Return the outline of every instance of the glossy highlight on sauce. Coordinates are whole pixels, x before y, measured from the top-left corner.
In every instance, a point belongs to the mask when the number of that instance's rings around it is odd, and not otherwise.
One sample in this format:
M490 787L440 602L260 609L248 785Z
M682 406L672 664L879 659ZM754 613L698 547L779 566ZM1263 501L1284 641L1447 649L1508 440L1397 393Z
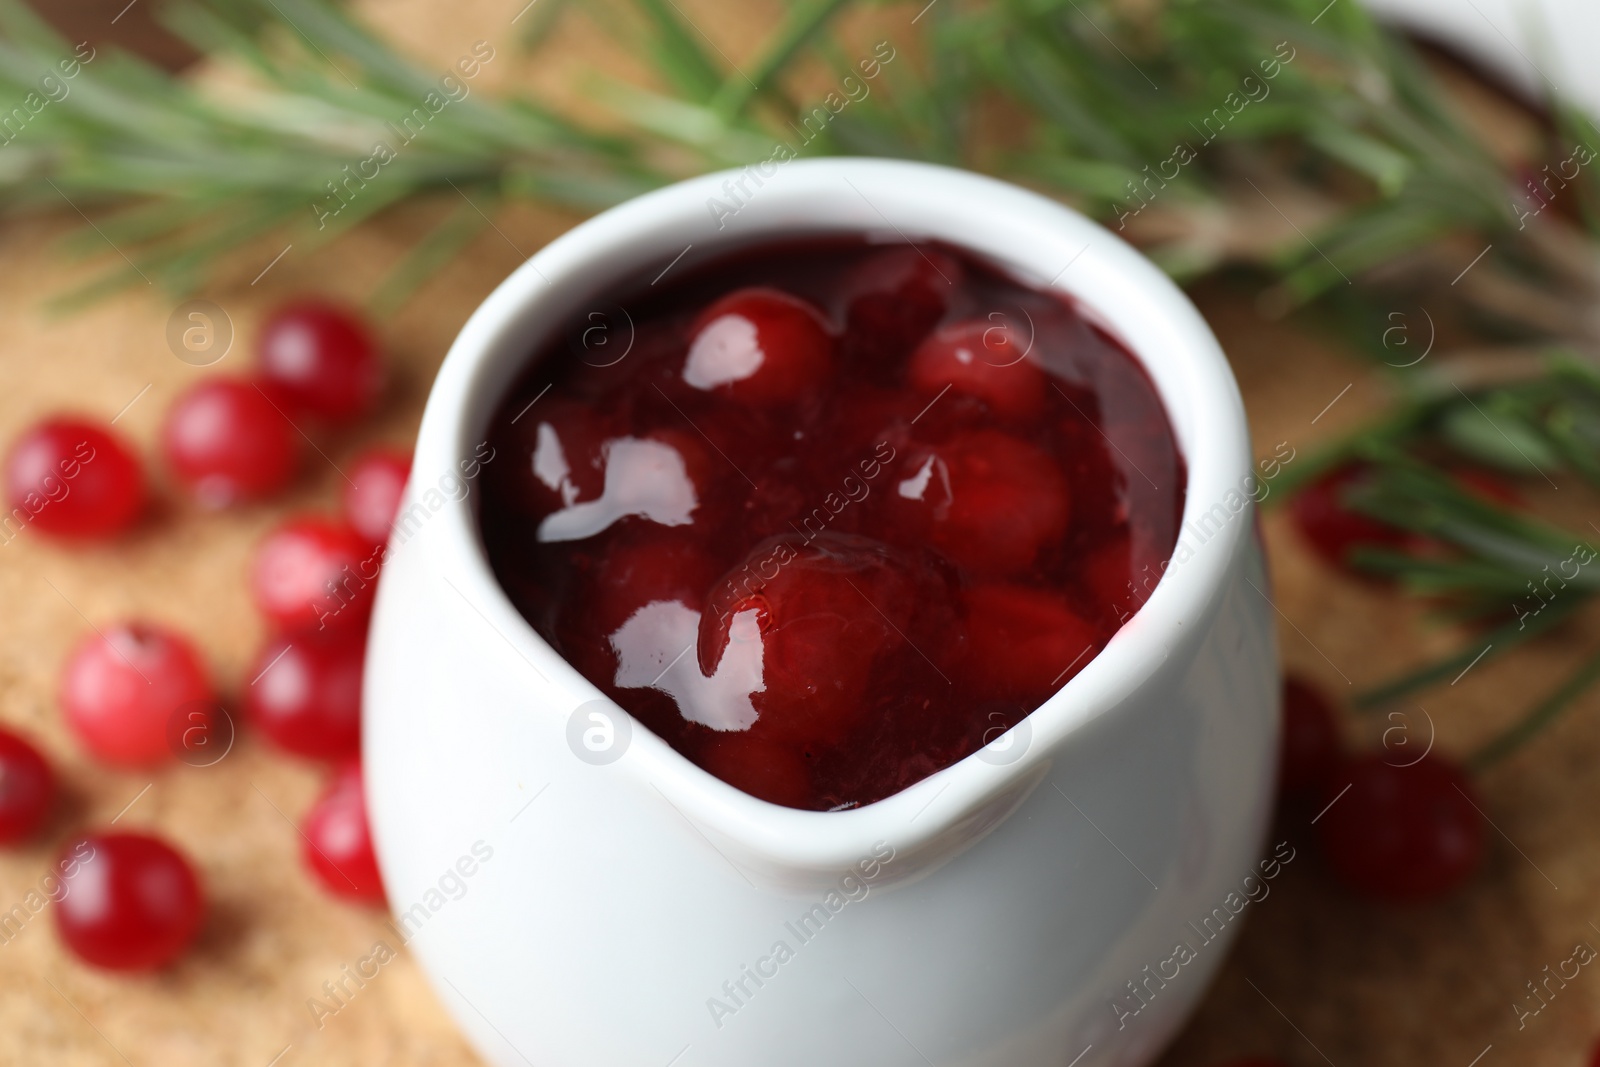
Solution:
M880 244L852 236L769 241L617 287L537 351L490 421L489 443L503 459L485 469L479 516L488 560L509 597L540 634L599 689L696 764L755 797L824 812L884 798L998 740L1089 662L1146 598L1175 545L1187 476L1155 387L1132 355L1059 295L1029 287L975 256L944 243Z

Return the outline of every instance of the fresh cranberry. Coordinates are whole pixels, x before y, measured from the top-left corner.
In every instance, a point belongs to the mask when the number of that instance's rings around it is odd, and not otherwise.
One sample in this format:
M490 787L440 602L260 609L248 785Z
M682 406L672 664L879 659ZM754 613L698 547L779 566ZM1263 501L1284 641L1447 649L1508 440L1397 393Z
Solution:
M1394 901L1413 901L1441 896L1463 883L1479 867L1485 848L1485 830L1470 781L1459 768L1432 754L1409 766L1395 766L1373 753L1353 758L1339 767L1330 789L1347 780L1351 787L1331 804L1317 825L1328 865L1339 879L1365 896Z
M1351 553L1360 548L1404 549L1413 545L1414 539L1409 532L1353 510L1345 501L1345 495L1351 488L1359 486L1370 472L1363 464L1347 464L1332 469L1308 485L1295 496L1290 505L1291 514L1297 527L1316 552L1332 564L1345 568L1351 567Z
M34 425L14 442L5 462L7 497L13 522L33 525L45 533L66 538L105 538L128 528L139 516L145 500L145 479L137 458L109 429L88 421L59 416Z
M186 391L170 408L161 434L165 458L175 477L206 507L219 508L272 495L288 483L298 465L299 435L279 405L254 381L231 378L211 378Z
M912 350L943 317L965 275L959 261L938 249L900 246L875 252L848 271L840 288L847 326L846 344L870 359L885 360L897 358Z
M411 465L410 455L392 449L378 448L363 454L349 469L342 499L343 514L349 526L372 545L387 544L392 526L398 513Z
M190 863L174 847L155 837L139 833L104 832L87 835L69 844L61 853L57 864L67 888L55 907L56 926L63 942L79 958L96 967L120 971L156 970L172 962L192 944L204 923L205 905L200 883Z
M993 429L961 432L946 443L909 452L897 471L897 483L889 488L889 500L908 542L928 541L960 565L979 575L1010 576L1029 570L1045 547L1060 542L1066 534L1070 510L1067 488L1058 466L1045 452L1019 439Z
M372 410L382 389L384 373L378 347L368 326L353 313L329 303L307 300L281 307L264 324L259 343L259 362L263 378L277 386L295 409L334 424L345 424Z
M146 767L174 756L168 742L168 722L179 709L192 704L191 712L205 717L208 726L215 694L199 653L183 635L154 624L129 621L85 636L66 662L59 699L68 722L91 753L107 764Z
M813 306L776 289L750 288L733 292L705 309L693 328L683 378L690 386L703 391L721 391L738 401L765 407L790 403L817 390L832 372L833 340L823 319Z
M365 805L362 772L358 763L350 763L340 769L306 815L302 825L304 862L323 887L333 895L361 902L382 904L385 896L372 843Z
M908 370L910 384L925 396L934 397L947 387L983 400L998 415L1015 420L1035 417L1043 409L1047 385L1045 374L1029 356L1031 341L1008 321L975 319L941 328L922 342L911 358Z
M1100 643L1096 629L1072 611L1060 595L1018 586L990 584L972 587L964 593L969 644L968 669L975 674L970 684L986 696L1013 698L1036 705L1089 662L1094 647Z
M1283 715L1279 770L1279 788L1287 798L1303 798L1319 794L1342 757L1341 739L1334 710L1321 691L1299 677L1287 676L1283 684Z
M245 693L246 710L252 722L277 746L296 755L316 759L337 759L357 756L360 744L361 691L366 642L360 629L345 628L325 631L304 631L273 638L262 649L246 676L252 679Z
M251 575L252 590L257 607L269 621L282 630L360 627L369 616L383 553L342 523L307 515L284 523L267 536L257 551Z
M756 736L750 731L718 732L704 747L700 756L700 765L716 777L760 799L784 806L803 808L808 807L812 788L805 757L790 746Z
M35 747L22 736L0 727L0 844L8 844L28 837L41 826L51 809L56 793L56 780L52 769Z

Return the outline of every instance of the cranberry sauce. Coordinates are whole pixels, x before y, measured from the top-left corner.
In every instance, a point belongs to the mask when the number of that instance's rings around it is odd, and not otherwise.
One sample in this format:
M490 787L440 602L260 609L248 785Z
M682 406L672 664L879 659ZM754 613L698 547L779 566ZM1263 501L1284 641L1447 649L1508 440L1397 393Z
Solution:
M661 279L620 287L543 348L494 416L480 513L489 562L515 604L545 639L611 698L699 766L755 796L793 807L825 811L865 804L895 793L999 738L1086 664L1142 602L1176 541L1186 470L1154 387L1131 355L1058 296L1027 288L970 254L944 244L876 245L857 237L773 242L699 263L688 257Z

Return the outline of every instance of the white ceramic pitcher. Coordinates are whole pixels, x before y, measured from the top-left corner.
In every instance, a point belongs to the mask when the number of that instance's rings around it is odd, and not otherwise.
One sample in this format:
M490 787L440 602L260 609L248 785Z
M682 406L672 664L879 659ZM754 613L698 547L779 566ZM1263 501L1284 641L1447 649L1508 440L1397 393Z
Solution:
M1270 869L1261 864L1278 739L1278 675L1271 609L1250 503L1254 474L1241 398L1221 350L1195 308L1163 274L1113 234L1061 205L1006 183L945 167L876 160L818 159L697 178L628 202L573 229L523 264L472 316L449 353L427 403L408 493L379 592L366 671L365 765L378 853L396 918L442 997L485 1057L500 1067L1086 1067L1150 1063L1197 1002ZM474 477L495 406L543 340L570 329L622 279L730 244L834 231L944 240L1007 266L1021 281L1069 293L1145 365L1166 405L1189 473L1180 546L1149 600L1093 661L1005 738L896 795L855 810L819 814L765 804L706 774L611 704L537 635L497 585L477 536ZM743 189L736 212L725 211L730 186Z

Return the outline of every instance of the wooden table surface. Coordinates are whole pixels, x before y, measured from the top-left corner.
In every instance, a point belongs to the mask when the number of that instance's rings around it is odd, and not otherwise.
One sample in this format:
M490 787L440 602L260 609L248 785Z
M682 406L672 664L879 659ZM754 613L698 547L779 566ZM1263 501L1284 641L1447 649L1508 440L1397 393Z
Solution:
M224 514L200 513L168 490L137 534L112 547L67 551L27 531L0 550L0 720L37 738L64 775L69 799L38 845L0 855L0 912L23 901L44 875L57 840L79 824L158 828L197 860L213 904L199 947L168 973L115 978L83 968L57 945L47 908L0 946L0 1064L256 1067L314 1064L468 1065L478 1062L442 1011L412 960L402 953L335 1015L316 1021L306 1002L381 939L394 940L381 915L329 901L302 874L293 824L319 787L316 770L272 754L247 734L218 766L134 774L107 770L86 759L64 728L53 695L65 653L91 626L133 614L169 622L196 636L230 697L262 632L244 591L243 572L256 539L290 511L333 508L342 464L371 442L410 442L433 374L461 322L505 273L574 220L519 207L383 326L396 378L381 414L354 434L322 440L294 491L272 504ZM1437 905L1402 910L1369 906L1335 887L1308 849L1257 906L1215 986L1162 1064L1187 1067L1245 1054L1275 1054L1291 1065L1467 1066L1491 1044L1481 1064L1581 1065L1600 1026L1600 979L1583 972L1519 1032L1515 1009L1542 968L1568 958L1577 942L1600 943L1600 851L1589 821L1600 803L1600 711L1592 698L1480 784L1492 831L1487 865L1466 890ZM241 369L259 316L284 297L310 291L361 301L430 215L427 207L390 217L313 256L293 249L254 285L248 283L282 248L282 241L252 247L208 295L229 313L238 340L218 366L200 370L173 357L163 335L175 301L154 290L135 291L64 320L48 317L41 304L82 275L50 248L72 219L5 224L0 239L0 442L44 414L66 408L109 419L148 453L167 403L202 375ZM1382 406L1386 379L1305 325L1264 321L1250 294L1214 285L1196 295L1235 363L1261 456L1284 442L1301 454ZM1388 594L1338 577L1314 561L1275 511L1265 518L1287 664L1342 695L1455 645L1460 635L1433 626ZM568 71L518 62L511 22L523 0L392 0L358 5L388 35L428 63L448 64L480 38L498 48L478 89L515 84L555 92ZM1509 722L1581 652L1571 634L1472 670L1456 684L1422 694L1442 752L1463 753ZM740 6L709 1L683 6L733 56L770 26L771 2ZM561 51L570 68L620 65L614 46L591 28L575 28ZM1533 494L1579 527L1596 503L1580 486ZM1345 716L1351 742L1374 745L1387 724Z

